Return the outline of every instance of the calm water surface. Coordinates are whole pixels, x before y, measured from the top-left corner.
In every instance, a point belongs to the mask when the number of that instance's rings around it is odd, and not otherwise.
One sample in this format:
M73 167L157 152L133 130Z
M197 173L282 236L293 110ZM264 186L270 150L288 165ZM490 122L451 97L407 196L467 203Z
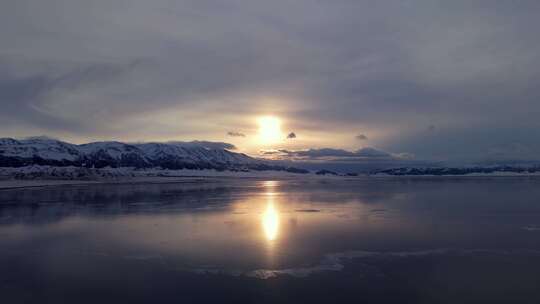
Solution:
M472 178L362 179L346 180L290 180L268 181L240 179L165 184L64 186L0 191L0 303L352 303L540 303L540 178Z

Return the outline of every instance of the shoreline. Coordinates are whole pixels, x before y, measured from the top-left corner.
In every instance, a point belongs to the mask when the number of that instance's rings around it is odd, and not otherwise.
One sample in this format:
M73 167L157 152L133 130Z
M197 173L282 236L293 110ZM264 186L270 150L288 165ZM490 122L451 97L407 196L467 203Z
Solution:
M347 177L328 175L324 176L312 174L299 174L276 171L248 172L208 172L194 171L192 172L181 172L187 174L175 174L168 175L128 176L112 178L82 179L52 179L42 178L30 179L0 178L0 191L4 190L45 187L60 186L91 185L115 184L119 185L132 184L155 184L178 183L200 183L224 181L229 179L240 180L244 179L255 180L266 180L270 179L275 180L306 179L344 179Z
M5 190L52 187L61 186L106 185L150 184L193 183L222 182L230 179L237 180L293 180L297 179L320 180L342 180L346 181L363 180L395 180L418 179L493 179L508 178L539 179L540 175L521 174L507 175L478 175L474 174L468 175L402 175L398 176L392 175L361 175L353 177L346 176L304 174L274 174L266 172L268 174L240 174L234 173L227 175L194 175L162 176L141 176L118 178L108 178L93 180L36 179L0 179L0 191Z

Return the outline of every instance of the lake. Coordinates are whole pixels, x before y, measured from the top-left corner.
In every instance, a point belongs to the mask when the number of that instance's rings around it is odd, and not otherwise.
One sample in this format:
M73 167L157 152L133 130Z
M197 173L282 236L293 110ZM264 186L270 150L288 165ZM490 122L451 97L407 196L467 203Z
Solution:
M423 178L284 179L280 180L226 179L187 180L179 183L63 186L0 190L0 303L373 303L540 303L540 178Z

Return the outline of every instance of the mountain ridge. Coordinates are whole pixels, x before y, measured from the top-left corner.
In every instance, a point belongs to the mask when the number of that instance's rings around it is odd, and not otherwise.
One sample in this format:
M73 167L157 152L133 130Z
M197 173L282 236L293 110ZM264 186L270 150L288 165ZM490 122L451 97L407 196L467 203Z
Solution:
M200 141L184 142L165 142L125 143L117 141L109 141L93 142L82 144L73 144L55 139L40 137L34 137L25 139L0 138L0 167L22 167L31 165L62 166L71 166L89 168L102 168L107 167L116 168L123 167L146 168L178 169L204 169L227 170L270 170L285 171L302 173L303 169L298 169L275 165L268 161L254 158L242 153L231 152L227 148L235 147L230 144Z

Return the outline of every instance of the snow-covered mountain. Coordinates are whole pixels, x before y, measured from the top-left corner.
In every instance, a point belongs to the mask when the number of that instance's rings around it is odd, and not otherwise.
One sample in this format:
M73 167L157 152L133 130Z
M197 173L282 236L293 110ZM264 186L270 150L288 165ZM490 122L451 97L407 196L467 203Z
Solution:
M63 165L70 165L76 163L81 159L82 155L77 145L75 145L60 141L44 137L35 137L22 140L17 140L10 138L0 138L0 166L7 167L13 167L22 166L26 164L45 164L62 166Z
M130 144L112 141L108 142L96 142L78 145L68 143L53 139L41 137L36 137L20 140L5 138L0 138L0 167L19 167L33 165L64 166L71 166L91 168L97 168L110 167L114 168L123 167L148 168L159 167L165 169L205 169L228 170L295 170L293 169L274 165L268 162L250 157L244 154L229 151L216 143L195 141L191 142L145 143Z

